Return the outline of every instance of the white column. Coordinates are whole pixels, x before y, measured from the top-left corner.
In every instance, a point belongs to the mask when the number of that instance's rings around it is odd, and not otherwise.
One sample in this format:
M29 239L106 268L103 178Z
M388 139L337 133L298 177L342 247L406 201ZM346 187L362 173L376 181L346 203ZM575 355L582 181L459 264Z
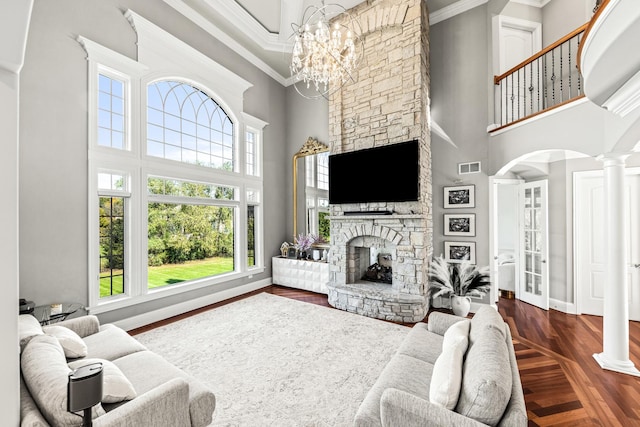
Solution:
M605 285L603 325L603 352L593 356L603 369L640 376L640 372L629 359L629 332L628 267L626 239L627 235L625 213L627 209L625 205L625 161L628 155L616 153L609 153L599 157L604 163L604 205L605 213L604 217L605 245Z

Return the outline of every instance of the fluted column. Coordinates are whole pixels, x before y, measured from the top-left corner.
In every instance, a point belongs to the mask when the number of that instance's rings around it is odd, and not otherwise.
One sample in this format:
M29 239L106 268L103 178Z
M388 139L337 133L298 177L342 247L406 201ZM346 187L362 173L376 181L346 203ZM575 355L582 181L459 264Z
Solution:
M603 331L603 352L593 356L603 369L640 376L639 372L629 358L629 333L628 266L627 251L625 240L628 232L625 217L626 208L625 203L625 161L628 155L617 153L609 153L600 157L604 164L604 202L605 260L606 264L605 269Z

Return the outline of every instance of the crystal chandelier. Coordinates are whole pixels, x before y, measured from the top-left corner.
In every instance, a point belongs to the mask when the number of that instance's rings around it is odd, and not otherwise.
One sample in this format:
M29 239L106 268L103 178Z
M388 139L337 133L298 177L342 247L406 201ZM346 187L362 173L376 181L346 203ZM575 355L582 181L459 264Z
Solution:
M325 5L323 0L321 7L309 6L305 11L301 25L292 24L295 36L290 67L294 86L302 96L312 99L322 97L326 98L341 87L346 81L355 81L354 75L363 50L363 43L360 37L360 26L342 6L335 4Z

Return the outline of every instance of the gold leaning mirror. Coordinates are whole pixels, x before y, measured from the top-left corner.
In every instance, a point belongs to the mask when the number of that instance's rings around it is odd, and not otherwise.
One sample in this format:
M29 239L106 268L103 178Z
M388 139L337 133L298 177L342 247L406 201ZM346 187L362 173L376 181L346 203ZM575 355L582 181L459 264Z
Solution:
M329 147L310 136L297 153L293 157L293 213L293 233L294 237L298 235L298 214L299 216L298 207L298 160L305 157L329 151ZM304 191L304 184L303 186L302 185Z

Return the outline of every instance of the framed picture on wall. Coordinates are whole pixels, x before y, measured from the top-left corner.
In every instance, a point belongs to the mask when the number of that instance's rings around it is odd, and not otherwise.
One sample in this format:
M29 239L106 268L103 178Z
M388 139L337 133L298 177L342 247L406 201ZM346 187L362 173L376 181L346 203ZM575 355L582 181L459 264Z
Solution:
M475 236L475 214L444 214L444 235L451 236Z
M444 187L444 208L471 208L475 207L475 185L466 185L464 186L458 186Z
M444 257L447 262L454 263L460 263L466 260L472 264L476 264L476 252L475 242L458 242L444 241Z

